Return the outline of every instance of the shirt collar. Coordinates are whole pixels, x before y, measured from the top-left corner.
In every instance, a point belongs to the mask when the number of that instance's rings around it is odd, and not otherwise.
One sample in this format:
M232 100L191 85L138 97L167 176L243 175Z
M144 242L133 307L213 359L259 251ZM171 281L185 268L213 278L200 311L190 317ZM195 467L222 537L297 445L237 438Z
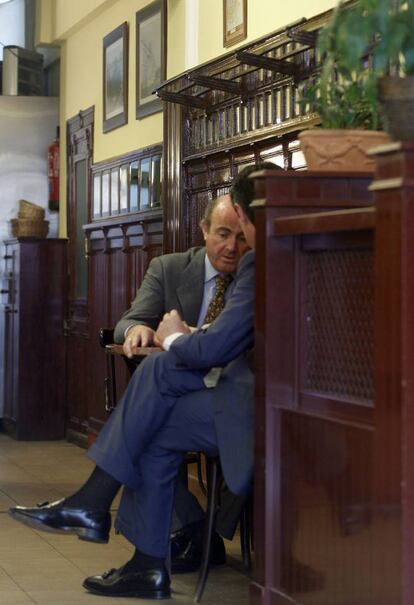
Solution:
M217 276L219 272L214 268L206 252L205 257L205 276L204 283L208 282Z

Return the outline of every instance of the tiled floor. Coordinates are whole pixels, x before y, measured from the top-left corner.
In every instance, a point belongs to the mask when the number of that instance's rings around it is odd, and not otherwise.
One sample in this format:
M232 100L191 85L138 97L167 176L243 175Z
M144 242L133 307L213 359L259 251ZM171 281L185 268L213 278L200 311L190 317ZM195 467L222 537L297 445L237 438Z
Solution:
M131 557L132 548L122 536L112 535L108 545L96 545L79 541L74 537L34 531L13 521L7 514L7 509L15 504L31 505L46 500L53 500L69 494L90 474L91 464L82 449L67 442L18 442L0 433L0 605L90 605L103 603L120 604L135 603L149 604L155 601L132 599L120 599L97 597L86 592L81 585L85 577L120 565ZM237 570L238 540L226 544L229 556L229 565L211 570L202 603L206 605L248 605L248 578ZM172 578L173 597L170 602L180 604L191 603L197 574L187 574Z

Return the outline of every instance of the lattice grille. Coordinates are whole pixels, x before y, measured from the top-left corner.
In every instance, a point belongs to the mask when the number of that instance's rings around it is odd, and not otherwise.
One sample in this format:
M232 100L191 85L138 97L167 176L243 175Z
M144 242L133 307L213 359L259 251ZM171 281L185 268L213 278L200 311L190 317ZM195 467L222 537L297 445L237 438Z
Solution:
M373 398L373 256L370 250L347 250L308 252L305 257L306 284L305 309L305 366L304 389L340 398L364 402L372 402Z

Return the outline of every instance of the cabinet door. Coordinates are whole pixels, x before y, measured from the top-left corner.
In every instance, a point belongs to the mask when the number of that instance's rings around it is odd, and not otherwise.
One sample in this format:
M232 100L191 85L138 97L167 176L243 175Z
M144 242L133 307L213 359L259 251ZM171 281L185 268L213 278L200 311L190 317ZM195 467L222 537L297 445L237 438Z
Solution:
M5 267L4 289L5 303L3 308L4 328L4 418L15 423L17 419L18 411L17 412L19 368L18 360L19 358L19 323L18 319L19 287L19 248L17 244L6 244L4 257Z
M69 185L68 196L69 268L69 306L67 324L67 374L69 378L67 386L68 428L72 437L87 436L88 403L93 397L93 386L89 369L91 364L90 347L90 335L88 289L88 260L85 253L85 236L82 226L88 222L91 188L92 140L94 113L92 108L83 112L68 122L68 157L69 161L68 180Z

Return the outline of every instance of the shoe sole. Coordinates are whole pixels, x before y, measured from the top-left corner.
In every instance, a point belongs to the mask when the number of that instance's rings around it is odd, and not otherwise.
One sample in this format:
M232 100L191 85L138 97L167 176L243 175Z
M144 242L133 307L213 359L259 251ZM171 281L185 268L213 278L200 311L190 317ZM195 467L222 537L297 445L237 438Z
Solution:
M162 600L171 598L171 591L129 591L118 593L109 593L96 588L89 587L84 584L83 583L83 587L89 592L96 595L100 596L118 598L130 597L135 598L157 600Z
M79 527L73 527L65 526L60 528L56 528L48 525L38 520L23 514L17 512L9 511L9 515L14 519L31 528L51 533L75 535L81 540L86 541L103 544L109 543L109 535L103 535L95 530Z

